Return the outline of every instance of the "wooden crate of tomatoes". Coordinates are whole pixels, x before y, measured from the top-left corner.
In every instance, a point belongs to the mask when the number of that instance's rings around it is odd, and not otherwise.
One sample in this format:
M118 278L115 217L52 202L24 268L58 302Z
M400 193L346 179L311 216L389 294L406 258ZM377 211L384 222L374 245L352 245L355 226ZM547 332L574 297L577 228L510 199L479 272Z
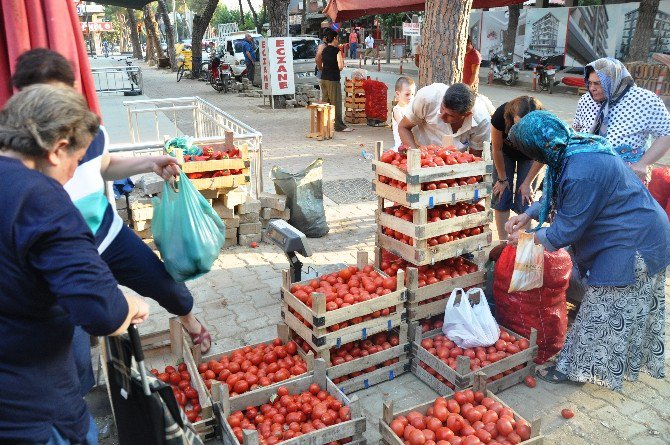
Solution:
M297 341L302 342L300 350L303 353L308 352L319 358L324 360L328 368L327 374L339 387L341 391L347 394L390 380L410 370L409 354L411 349L408 334L408 325L404 323L390 331L377 333L364 340L358 340L335 347L318 351L313 351L308 343L297 337Z
M195 355L195 361L198 365L196 377L208 391L211 397L213 385L219 384L227 386L230 397L235 398L248 393L271 387L276 387L286 382L299 377L312 370L314 357L312 353L300 355L297 343L289 339L288 328L285 324L278 324L277 329L278 335L275 339L257 344L206 356L199 358L199 348Z
M535 365L533 360L537 357L536 330L532 328L529 340L503 327L500 327L500 337L496 343L488 347L460 348L443 334L441 329L424 333L414 322L410 327L410 331L414 361L413 368L420 367L452 390L460 390L470 387L474 384L476 373L482 373L488 380L488 388L493 392L498 392L521 382L534 371Z
M322 276L315 280L291 283L289 271L283 271L282 298L282 315L286 324L315 351L320 351L345 344L357 340L363 340L377 332L390 331L405 321L404 303L406 298L403 273L399 273L397 277L389 277L369 264L367 252L359 252L356 266L351 266L335 273Z
M279 387L268 387L257 392L244 394L236 398L230 398L223 387L223 391L216 402L225 445L257 445L263 443L270 445L280 443L288 445L310 444L315 445L338 444L365 444L364 434L366 425L358 399L354 396L350 401L326 375L324 360L316 360L314 372L289 382Z
M387 445L415 445L429 443L458 443L464 445L479 445L483 444L496 445L514 444L527 445L541 445L544 441L539 420L529 422L522 417L491 392L482 379L478 379L474 388L457 392L447 397L441 397L400 412L393 412L393 402L384 403L382 420L378 424L383 443Z
M248 148L247 144L243 144L238 148L231 144L222 143L203 146L201 155L184 155L180 149L175 150L177 159L182 159L182 170L198 190L210 190L227 189L250 184L250 175L249 171L250 163Z
M414 209L428 208L441 204L452 204L463 201L477 201L491 195L493 166L486 147L483 151L483 158L469 153L462 153L453 147L424 146L416 149L383 152L382 143L378 142L375 149L375 158L372 163L375 173L374 188L377 195L406 207Z
M215 437L215 425L216 421L210 397L206 388L198 376L198 369L193 356L193 350L199 350L199 346L189 347L191 343L182 326L176 317L172 317L169 321L169 342L164 341L165 333L161 332L159 336L149 336L142 339L143 349L145 353L145 361L148 367L152 368L150 372L158 379L171 386L177 402L187 418L193 425L196 431L204 441ZM145 344L149 346L149 350L144 350Z

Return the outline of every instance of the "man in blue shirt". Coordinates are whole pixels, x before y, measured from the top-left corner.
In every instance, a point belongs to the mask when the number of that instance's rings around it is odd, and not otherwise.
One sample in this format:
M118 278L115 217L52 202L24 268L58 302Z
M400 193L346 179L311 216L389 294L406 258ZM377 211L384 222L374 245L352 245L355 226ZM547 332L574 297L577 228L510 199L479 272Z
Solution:
M253 39L250 34L245 34L245 39L242 46L246 64L247 76L250 82L253 82L254 75L255 69L255 47Z

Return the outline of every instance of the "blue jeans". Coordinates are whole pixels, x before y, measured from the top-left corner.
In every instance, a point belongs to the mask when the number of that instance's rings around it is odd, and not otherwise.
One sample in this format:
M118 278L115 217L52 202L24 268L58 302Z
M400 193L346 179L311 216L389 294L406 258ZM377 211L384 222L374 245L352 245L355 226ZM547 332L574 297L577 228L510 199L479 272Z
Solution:
M62 437L62 436L56 428L52 427L52 434L49 440L45 445L98 445L98 431L97 426L93 418L89 414L90 418L90 422L89 429L85 438L84 442L78 442L76 443Z
M101 255L102 259L106 262L118 283L131 289L143 296L155 300L171 314L182 316L191 312L193 305L193 298L190 292L183 283L176 282L169 274L165 268L164 264L148 246L128 227L124 225L118 235ZM88 393L94 384L94 380L90 352L90 336L79 327L75 327L75 331L73 339L73 353L80 381L82 396Z
M357 57L357 51L358 43L350 43L350 56L352 59L356 59Z
M506 177L508 180L509 188L504 191L500 197L492 194L491 205L494 210L503 211L513 210L517 214L523 213L530 205L522 203L522 197L519 191L519 187L526 178L533 163L532 160L518 160L511 159L503 150L503 154ZM496 168L493 168L493 180L494 184L499 179Z

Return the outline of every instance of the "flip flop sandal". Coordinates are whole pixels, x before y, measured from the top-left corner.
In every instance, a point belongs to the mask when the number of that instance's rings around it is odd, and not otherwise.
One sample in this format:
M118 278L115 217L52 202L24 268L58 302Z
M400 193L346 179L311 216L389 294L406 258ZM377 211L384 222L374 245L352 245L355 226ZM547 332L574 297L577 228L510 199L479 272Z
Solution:
M209 340L209 346L206 350L202 351L203 355L210 351L212 345L212 341L211 336L209 332L200 321L196 319L201 325L201 329L199 333L192 333L187 331L194 345L201 345L205 340Z
M556 366L550 366L542 370L547 372L543 375L539 369L536 373L537 377L549 383L559 384L560 383L571 383L567 375L564 374L556 369Z

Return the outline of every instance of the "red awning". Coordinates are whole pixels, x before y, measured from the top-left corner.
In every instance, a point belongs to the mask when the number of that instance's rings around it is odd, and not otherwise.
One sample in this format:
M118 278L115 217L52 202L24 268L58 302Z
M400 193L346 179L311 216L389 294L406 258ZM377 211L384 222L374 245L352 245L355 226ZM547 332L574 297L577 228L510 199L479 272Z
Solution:
M49 48L62 54L71 62L75 73L76 85L80 92L86 97L91 110L100 116L100 108L96 94L80 23L72 0L0 0L0 9L2 13L0 20L0 108L13 93L10 82L18 56L25 51L36 48Z
M334 22L340 22L350 20L367 15L417 11L423 11L425 8L425 1L413 0L369 0L365 1L355 0L330 0L324 11ZM472 8L475 9L499 7L522 3L526 0L474 0Z

